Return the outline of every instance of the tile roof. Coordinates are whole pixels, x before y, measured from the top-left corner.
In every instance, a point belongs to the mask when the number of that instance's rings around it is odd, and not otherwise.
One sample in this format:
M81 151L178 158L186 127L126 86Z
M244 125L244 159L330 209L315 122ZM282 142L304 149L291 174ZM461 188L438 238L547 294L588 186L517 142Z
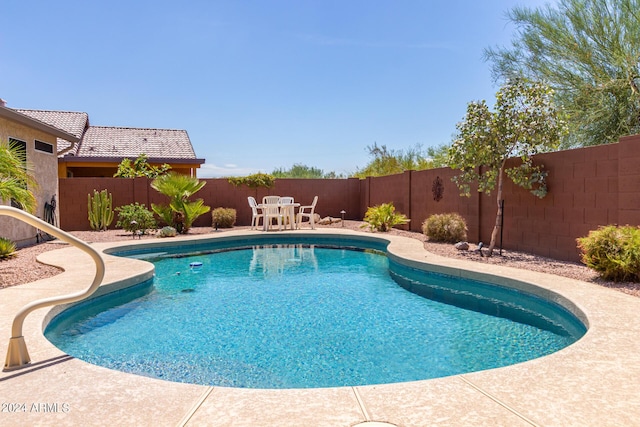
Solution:
M88 114L83 112L52 111L45 110L13 109L15 111L32 118L55 127L75 136L81 138L89 123ZM57 146L58 152L65 151L71 147L72 143L63 139L57 138ZM78 146L69 151L74 152Z
M67 132L80 138L80 142L74 146L68 141L58 138L57 143L59 154L71 155L77 157L106 157L110 158L131 157L135 158L144 153L150 158L175 159L193 159L197 158L186 130L90 126L88 114L83 112L76 112L41 110L13 109L17 112Z
M80 157L136 157L144 153L150 158L177 159L193 159L197 158L186 130L136 128L90 126L85 132L75 156Z

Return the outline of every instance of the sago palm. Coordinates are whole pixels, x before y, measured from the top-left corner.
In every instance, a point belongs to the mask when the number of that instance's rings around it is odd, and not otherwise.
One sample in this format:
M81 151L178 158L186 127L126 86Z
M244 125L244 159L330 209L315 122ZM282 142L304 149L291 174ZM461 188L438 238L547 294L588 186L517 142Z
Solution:
M207 182L200 182L197 178L172 172L162 175L152 181L151 187L170 198L169 206L152 204L152 210L163 219L166 223L170 224L176 228L183 228L179 232L186 233L197 218L210 210L210 206L205 206L203 200L190 201L189 198L204 186Z

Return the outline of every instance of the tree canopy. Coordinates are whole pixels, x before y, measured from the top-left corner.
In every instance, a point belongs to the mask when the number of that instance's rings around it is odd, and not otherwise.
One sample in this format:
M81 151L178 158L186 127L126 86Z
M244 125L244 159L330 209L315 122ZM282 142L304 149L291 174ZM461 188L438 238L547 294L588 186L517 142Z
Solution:
M227 178L229 183L237 187L244 185L250 188L256 189L259 188L272 188L275 182L275 177L272 175L259 172L254 174L242 177L231 177Z
M509 20L516 25L517 31L511 47L498 47L485 50L485 56L492 64L493 76L498 80L522 77L545 82L555 90L557 103L564 108L568 116L569 133L562 143L563 147L596 145L615 141L621 136L640 132L640 0L559 0L556 7L549 5L540 8L516 7L507 13Z
M501 203L503 182L505 174L517 185L530 190L535 196L542 197L546 195L546 172L541 165L535 165L532 156L539 153L556 149L565 130L565 124L553 102L553 91L544 84L527 82L518 78L505 84L496 95L495 111L490 111L485 101L468 103L465 119L457 125L458 135L449 151L450 168L461 170L453 179L463 194L469 197L473 181L477 183L479 192L491 192L497 186L497 199L498 211L489 249L490 255L495 245L501 223L502 209ZM506 162L511 157L518 157L522 160L518 166L506 168Z
M405 150L389 150L386 145L379 145L375 142L373 146L368 146L367 149L373 158L363 169L358 169L353 176L360 178L365 178L369 176L382 176L402 173L408 170L423 170L437 167L444 166L448 146L442 145L436 148L429 147L426 151L418 144Z
M155 178L168 172L172 167L166 163L160 166L156 166L148 164L148 156L143 153L138 156L133 162L133 164L129 158L124 158L118 166L117 172L114 175L114 177L127 178L146 177L151 178Z
M270 174L277 178L305 178L328 179L342 178L342 176L333 171L326 173L321 169L315 167L311 167L301 164L294 164L290 169L286 170L283 168L276 169Z

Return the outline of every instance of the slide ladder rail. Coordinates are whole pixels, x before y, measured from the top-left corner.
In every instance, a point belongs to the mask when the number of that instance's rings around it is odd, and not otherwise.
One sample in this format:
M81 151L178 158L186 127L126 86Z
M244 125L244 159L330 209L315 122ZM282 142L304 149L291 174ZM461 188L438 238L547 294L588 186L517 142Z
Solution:
M99 253L85 242L66 232L24 211L8 206L0 206L0 216L10 216L48 233L80 249L91 256L96 266L96 272L92 284L85 290L70 294L36 300L26 305L18 312L14 318L11 331L12 335L10 341L3 371L18 369L28 365L31 361L22 332L24 320L28 314L37 309L50 306L74 302L82 300L93 294L101 284L105 274L105 266L104 261Z

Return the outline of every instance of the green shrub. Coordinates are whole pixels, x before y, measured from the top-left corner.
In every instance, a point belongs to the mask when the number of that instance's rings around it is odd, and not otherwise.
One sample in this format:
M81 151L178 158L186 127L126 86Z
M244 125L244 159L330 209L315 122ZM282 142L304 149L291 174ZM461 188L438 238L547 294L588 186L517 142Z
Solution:
M463 217L456 213L447 213L445 214L438 214L432 215L425 220L422 225L422 232L428 237L430 241L439 242L454 243L467 240L467 228L466 223Z
M9 239L0 237L0 260L11 258L15 255L16 249L15 243Z
M275 177L270 174L261 173L257 173L243 177L232 177L228 178L228 182L236 187L240 186L245 185L250 188L269 188L273 187L275 181Z
M392 203L387 203L372 207L369 207L365 215L364 220L367 224L362 225L362 227L368 226L373 230L385 232L389 230L394 226L408 223L410 221L404 214L396 213L395 208Z
M94 189L93 196L89 193L88 198L88 214L90 225L93 230L103 231L108 229L109 225L113 222L114 212L112 209L112 194L108 193L106 189L99 192Z
M236 221L236 210L232 208L224 208L220 207L213 210L212 213L212 223L213 227L218 228L232 228Z
M134 234L147 234L147 230L157 228L157 224L152 212L147 209L144 204L136 203L122 206L115 209L118 213L118 219L116 226Z
M167 172L171 169L171 166L166 163L160 166L156 166L148 164L148 156L143 153L138 156L132 163L130 158L124 158L118 166L117 172L112 177L129 178L144 177L151 178L155 178Z
M582 260L585 265L599 273L602 278L606 280L640 282L640 228L631 226L619 226L609 225L589 232L588 236L577 239L578 246L582 253Z

